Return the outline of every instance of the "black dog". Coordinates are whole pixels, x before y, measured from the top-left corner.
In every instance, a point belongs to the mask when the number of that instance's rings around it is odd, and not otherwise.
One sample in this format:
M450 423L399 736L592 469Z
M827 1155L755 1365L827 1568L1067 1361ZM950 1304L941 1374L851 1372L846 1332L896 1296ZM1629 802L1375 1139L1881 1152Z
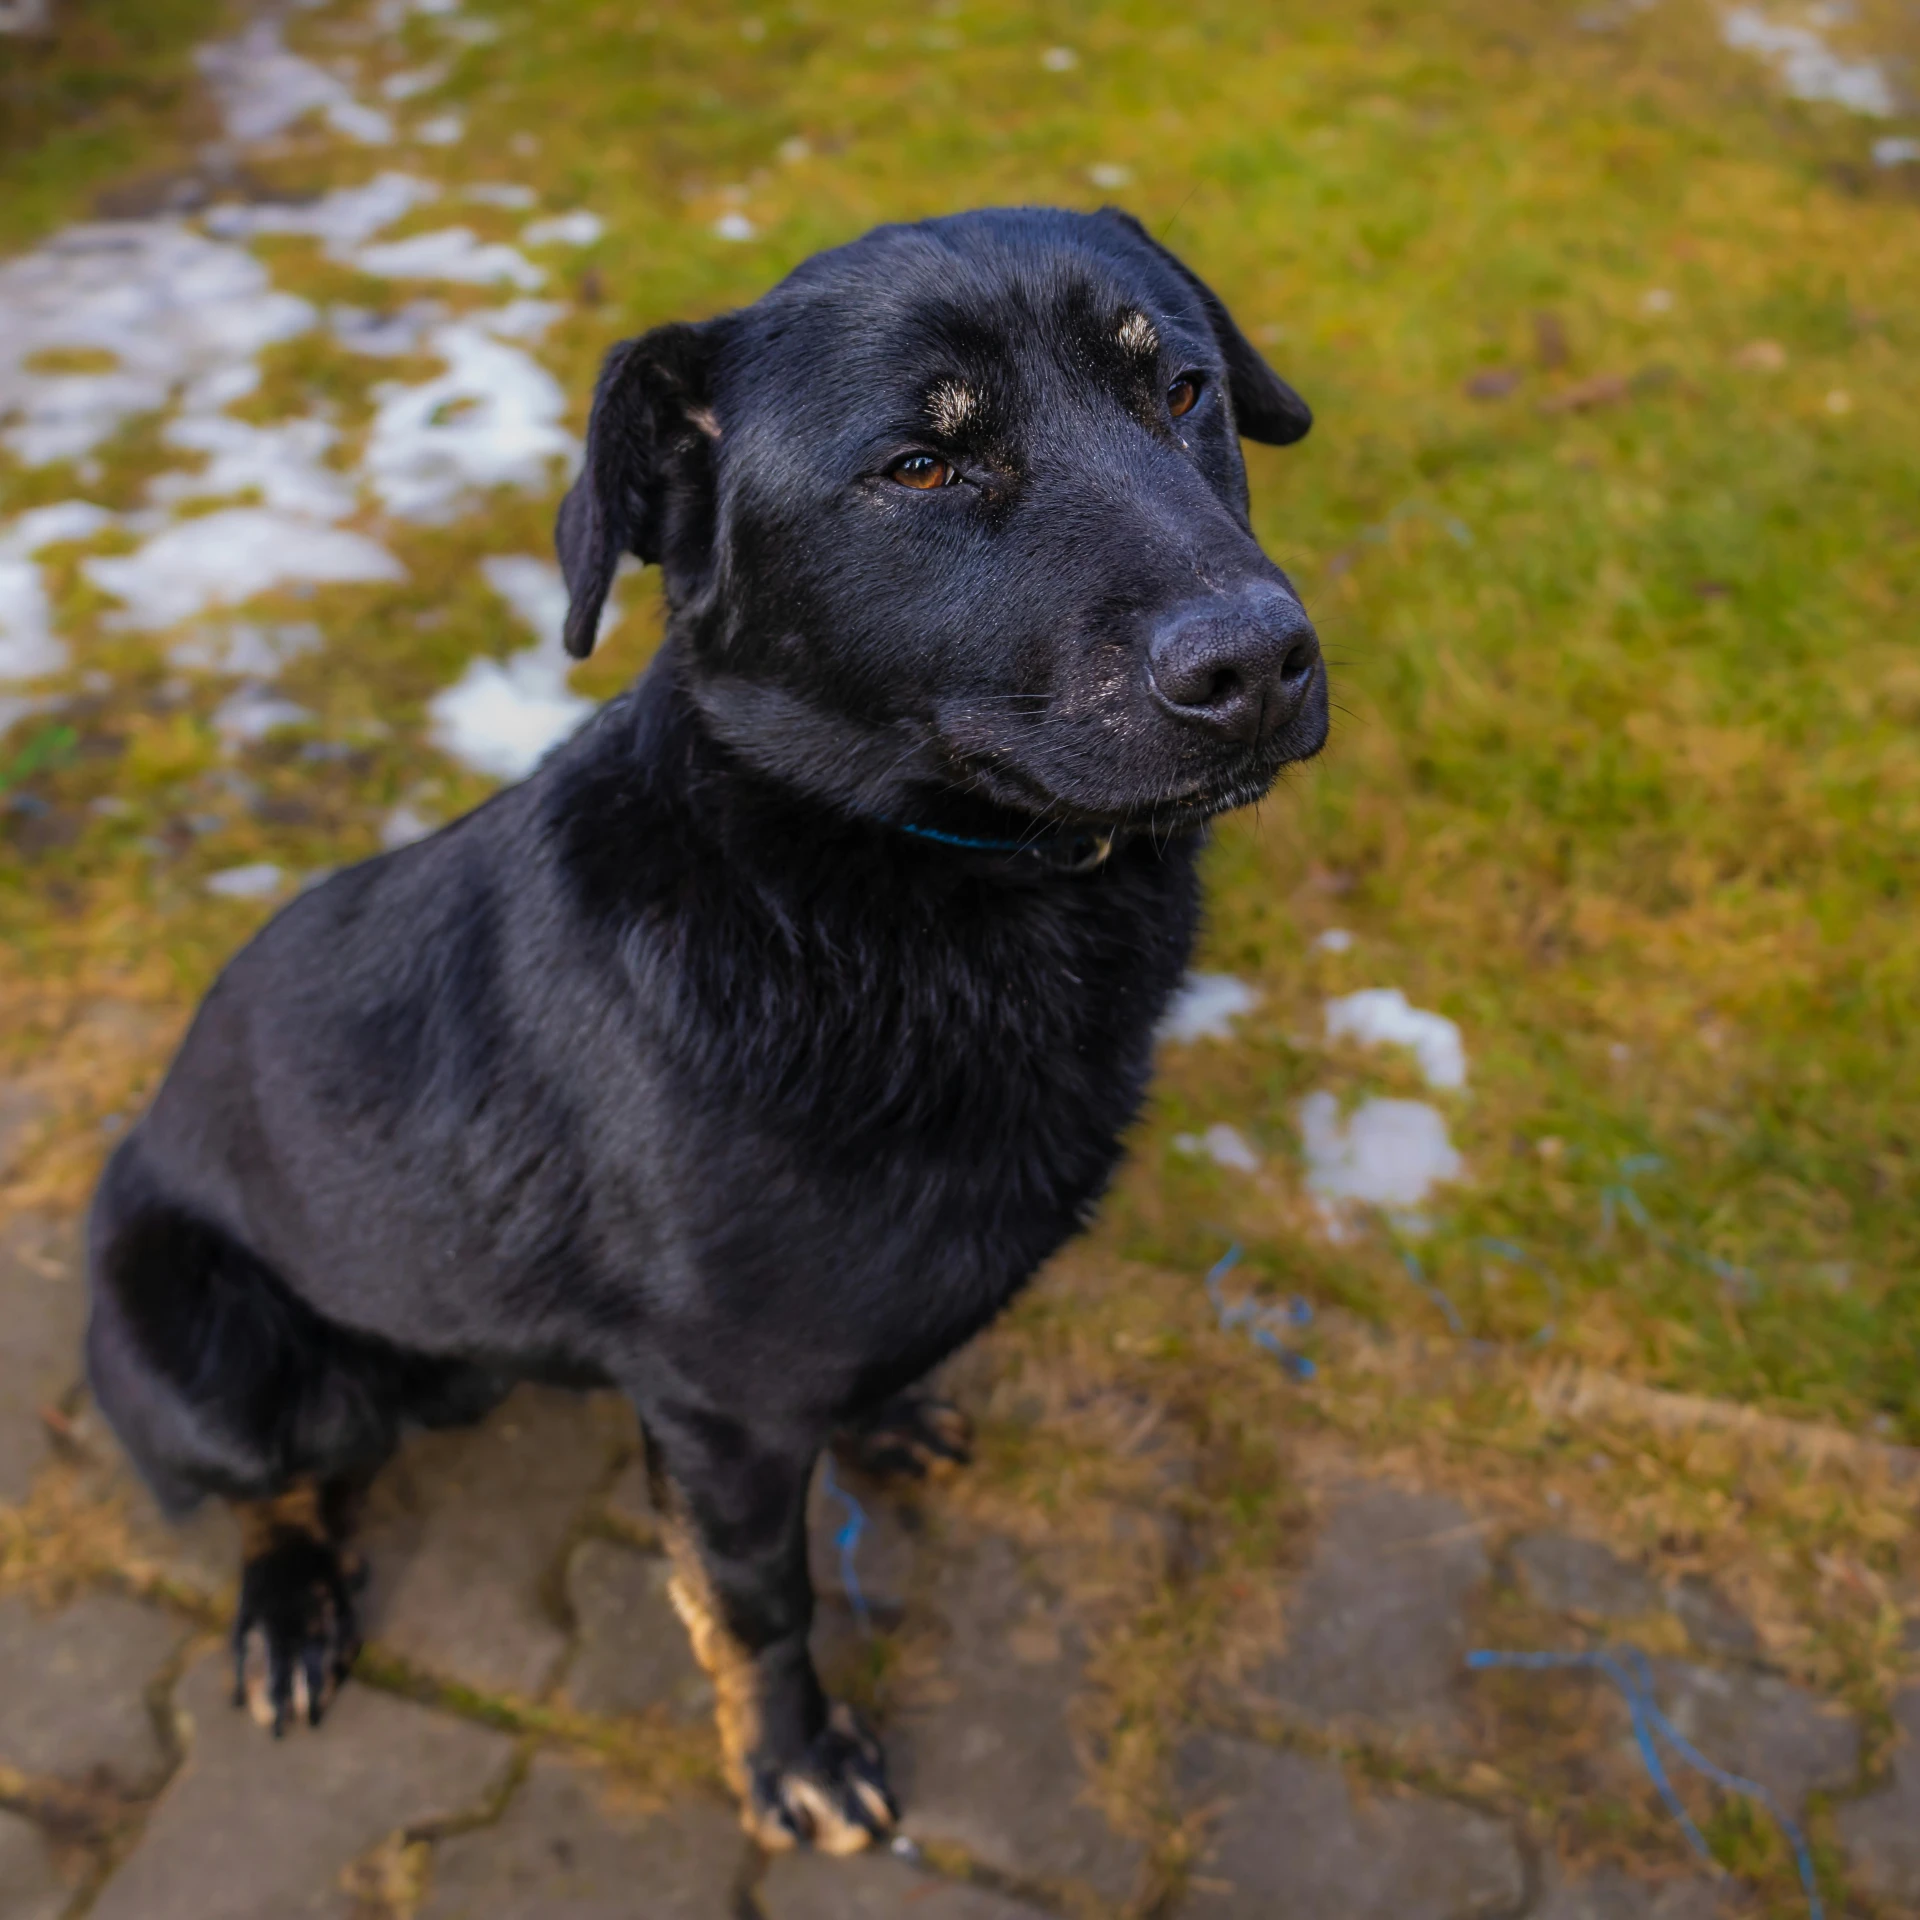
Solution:
M1127 216L1017 209L884 229L808 262L753 307L617 346L598 383L584 469L558 519L574 654L587 654L620 555L660 563L670 618L653 667L530 778L424 842L345 871L288 907L226 968L154 1103L107 1168L92 1213L90 1368L100 1403L163 1501L178 1509L211 1492L240 1504L246 1543L235 1659L262 1718L317 1717L357 1644L343 1546L352 1504L406 1425L473 1419L521 1378L617 1385L638 1407L694 1649L717 1685L722 1743L751 1831L767 1844L857 1848L894 1819L876 1746L815 1680L802 1508L814 1463L836 1426L885 1449L957 1450L961 1428L912 1384L989 1321L1095 1205L1148 1079L1153 1030L1190 953L1203 826L1324 742L1326 686L1314 633L1287 581L1251 537L1239 436L1290 443L1311 421L1206 288Z

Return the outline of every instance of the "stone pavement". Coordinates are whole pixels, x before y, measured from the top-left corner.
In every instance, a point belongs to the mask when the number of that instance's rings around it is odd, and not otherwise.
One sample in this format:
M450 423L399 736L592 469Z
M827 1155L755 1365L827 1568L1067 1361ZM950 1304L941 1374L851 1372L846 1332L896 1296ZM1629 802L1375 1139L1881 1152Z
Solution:
M1664 1578L1574 1531L1512 1531L1452 1493L1383 1477L1337 1451L1314 1450L1301 1525L1197 1667L1141 1786L1115 1790L1113 1673L1099 1658L1134 1606L1161 1604L1194 1553L1143 1508L1112 1523L1149 1579L1089 1584L1046 1531L1005 1530L954 1482L890 1493L841 1468L837 1493L816 1490L814 1540L822 1666L886 1731L911 1845L854 1862L756 1856L716 1785L707 1691L672 1612L630 1416L611 1399L523 1389L475 1430L415 1437L379 1485L370 1516L369 1656L321 1731L270 1743L232 1706L219 1630L232 1563L221 1515L170 1532L130 1482L77 1386L75 1237L44 1225L4 1240L0 1302L22 1391L0 1400L0 1449L23 1465L29 1527L46 1511L101 1542L89 1578L0 1590L0 1920L281 1920L475 1920L754 1919L1018 1920L1018 1915L1166 1915L1172 1920L1690 1920L1754 1910L1741 1887L1692 1861L1653 1799L1616 1694L1592 1674L1470 1675L1462 1655L1480 1641L1562 1648L1629 1634L1655 1650L1661 1699L1678 1727L1725 1766L1757 1778L1845 1852L1864 1915L1920 1909L1920 1765L1903 1742L1867 1776L1857 1723L1762 1661L1754 1627L1710 1585ZM840 1546L849 1494L864 1514L849 1583ZM1895 1709L1904 1742L1920 1744L1920 1692Z

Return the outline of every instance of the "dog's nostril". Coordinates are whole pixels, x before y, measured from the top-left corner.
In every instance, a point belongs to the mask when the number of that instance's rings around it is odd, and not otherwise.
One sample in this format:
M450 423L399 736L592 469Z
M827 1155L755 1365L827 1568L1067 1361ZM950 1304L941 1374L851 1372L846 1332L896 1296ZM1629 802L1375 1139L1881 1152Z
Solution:
M1302 642L1289 649L1282 663L1281 676L1284 684L1291 686L1304 679L1312 670L1318 658L1317 647L1310 642Z
M1202 704L1211 708L1225 708L1237 700L1243 691L1244 683L1238 669L1223 666L1213 673Z

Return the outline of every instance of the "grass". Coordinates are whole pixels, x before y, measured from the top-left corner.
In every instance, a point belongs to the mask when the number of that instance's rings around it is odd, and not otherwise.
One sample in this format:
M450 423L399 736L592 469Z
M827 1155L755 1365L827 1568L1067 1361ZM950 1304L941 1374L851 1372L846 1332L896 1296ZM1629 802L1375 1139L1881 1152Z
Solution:
M1340 711L1328 754L1218 836L1206 962L1255 980L1265 997L1238 1044L1173 1057L1100 1234L1109 1248L1196 1273L1238 1239L1252 1273L1395 1322L1430 1317L1380 1236L1334 1250L1303 1229L1288 1161L1299 1095L1414 1084L1395 1062L1325 1047L1317 1007L1327 992L1390 983L1462 1023L1473 1079L1449 1115L1471 1169L1420 1258L1477 1334L1524 1339L1549 1317L1542 1269L1566 1296L1553 1338L1578 1356L1658 1383L1920 1436L1913 1116L1920 953L1908 938L1920 838L1920 683L1903 626L1917 575L1915 206L1862 162L1870 124L1783 104L1771 79L1684 7L1583 32L1543 5L1198 7L1106 8L560 9L496 0L499 39L460 51L444 96L489 136L424 164L533 183L549 205L591 204L610 231L572 270L583 301L555 336L555 366L582 397L604 344L633 328L746 300L802 256L881 221L998 199L1098 204L1095 168L1211 279L1320 417L1300 450L1251 450L1258 528L1324 627ZM134 808L7 878L1 910L16 948L56 975L132 962L167 997L195 991L246 924L246 909L195 900L138 850L141 825L193 813L220 772L201 694L167 694L154 650L98 629L99 603L72 566L58 576L69 619L143 694L95 754L11 776L75 807L114 794ZM548 504L513 501L456 529L401 538L409 585L319 598L334 648L295 690L368 738L357 762L252 771L319 808L320 836L256 822L220 857L351 858L369 851L375 810L425 786L443 813L482 791L420 746L421 705L474 647L511 644L470 570L485 551L543 545ZM70 9L65 38L31 57L56 82L0 154L0 193L25 229L82 211L112 166L138 170L193 120L177 85L206 9ZM275 350L256 410L320 399L352 433L366 420L366 365L310 340ZM428 22L380 44L337 6L301 23L309 47L380 69L426 58ZM1222 1118L1254 1136L1281 1171L1251 1182L1181 1160L1170 1135ZM296 136L260 165L272 184L312 189L379 158ZM136 426L88 490L129 501L157 453ZM602 692L639 664L654 622L648 589L593 677ZM304 242L274 248L282 283L327 298L342 276ZM0 506L60 496L74 476L0 468ZM744 246L712 232L729 209L756 227ZM1356 936L1338 956L1310 944L1334 924ZM1488 1257L1488 1237L1523 1247L1533 1266ZM1638 1168L1606 1231L1602 1195Z

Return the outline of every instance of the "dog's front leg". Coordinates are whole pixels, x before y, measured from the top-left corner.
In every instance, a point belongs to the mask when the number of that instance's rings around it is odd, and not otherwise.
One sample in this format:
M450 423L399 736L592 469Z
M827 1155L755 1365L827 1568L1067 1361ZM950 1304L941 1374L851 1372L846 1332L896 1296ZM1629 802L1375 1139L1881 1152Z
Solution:
M776 1850L806 1843L830 1853L855 1852L890 1830L896 1817L878 1745L846 1707L826 1701L807 1647L813 1609L805 1530L806 1495L823 1435L756 1426L706 1412L643 1409L654 1503L664 1520L675 1569L672 1596L690 1632L695 1656L716 1685L719 1735L730 1781L741 1800L744 1826L762 1845Z

